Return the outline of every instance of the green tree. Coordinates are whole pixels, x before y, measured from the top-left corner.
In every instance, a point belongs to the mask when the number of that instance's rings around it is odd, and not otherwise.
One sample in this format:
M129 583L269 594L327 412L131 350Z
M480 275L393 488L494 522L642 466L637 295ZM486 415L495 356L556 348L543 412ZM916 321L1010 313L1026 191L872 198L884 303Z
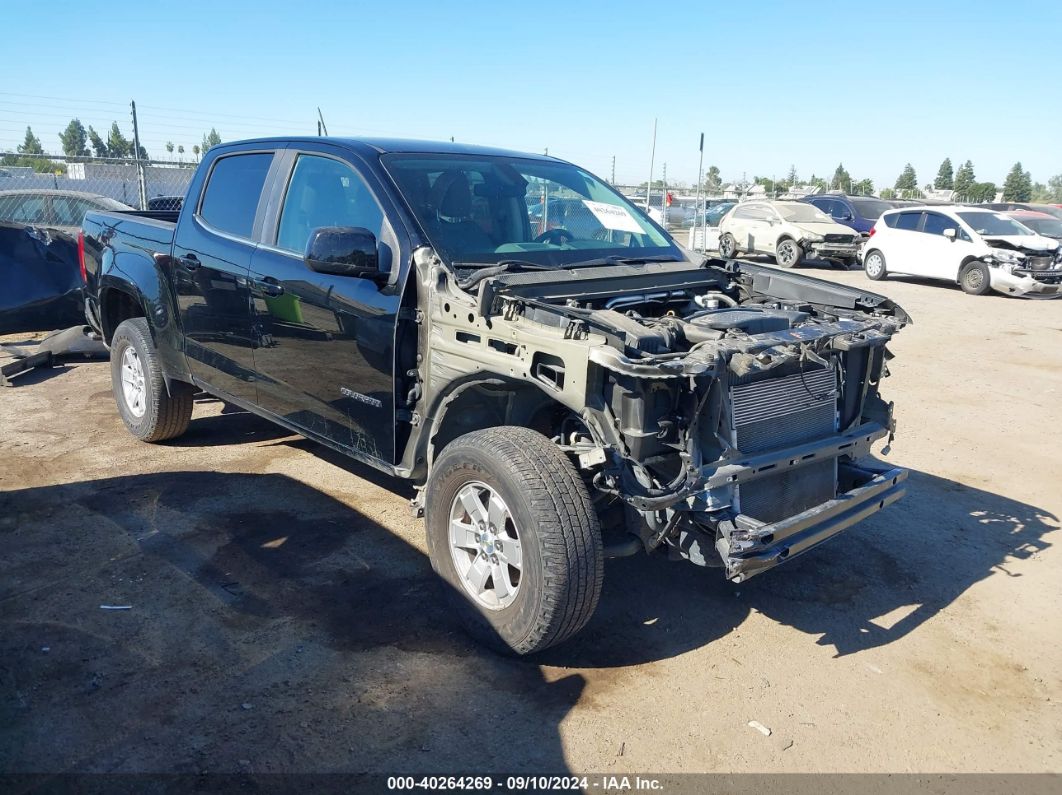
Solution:
M130 157L133 153L133 148L132 144L122 133L116 122L112 122L112 125L108 134L106 147L108 156L118 158Z
M1062 174L1051 176L1048 180L1047 187L1050 203L1062 203Z
M856 195L865 196L873 195L874 191L874 186L873 181L869 178L865 178L852 185L851 192Z
M71 157L82 157L90 155L87 145L87 134L85 128L78 118L73 118L59 136L64 154Z
M788 188L798 184L798 176L795 164L792 164L785 180Z
M173 142L168 142L165 144L165 148L168 154L172 156L175 148Z
M109 154L107 144L91 125L88 128L88 138L93 150L94 156L98 158L106 158Z
M970 186L967 197L967 200L972 202L981 203L991 202L995 200L998 190L997 186L991 182L977 182Z
M211 128L210 132L203 136L201 151L205 154L212 147L219 144L223 141L215 128Z
M183 145L178 145L177 149L179 162L183 162L183 154L185 153L185 149Z
M908 191L918 191L918 184L916 172L911 164L907 162L901 174L897 179L894 186L896 190L902 194Z
M896 191L891 188L883 188L880 193L880 198L887 200L892 200L896 198Z
M192 150L196 161L198 162L201 150L199 145L193 145Z
M30 155L38 155L45 154L40 141L32 132L31 127L27 126L23 144L17 145L17 152L21 154Z
M1019 160L1012 168L1006 178L1003 189L1003 201L1031 202L1032 192L1032 182L1030 173L1023 170L1022 165Z
M933 187L938 190L952 190L954 186L954 182L953 167L950 158L945 158L938 169L938 173L933 183Z
M836 169L830 184L831 189L850 191L852 180L850 175L844 167L843 164L839 164Z
M968 160L956 171L953 187L956 200L963 201L968 200L970 190L976 181L972 161Z
M712 164L707 171L705 178L705 188L709 191L715 191L722 187L722 182L719 168Z

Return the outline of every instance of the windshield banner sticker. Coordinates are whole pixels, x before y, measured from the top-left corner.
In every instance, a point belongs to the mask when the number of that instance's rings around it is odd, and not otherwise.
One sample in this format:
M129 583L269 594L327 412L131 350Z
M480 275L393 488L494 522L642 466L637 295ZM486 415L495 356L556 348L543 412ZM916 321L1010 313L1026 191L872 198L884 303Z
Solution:
M625 207L583 199L583 203L606 229L640 234L644 232L636 220Z

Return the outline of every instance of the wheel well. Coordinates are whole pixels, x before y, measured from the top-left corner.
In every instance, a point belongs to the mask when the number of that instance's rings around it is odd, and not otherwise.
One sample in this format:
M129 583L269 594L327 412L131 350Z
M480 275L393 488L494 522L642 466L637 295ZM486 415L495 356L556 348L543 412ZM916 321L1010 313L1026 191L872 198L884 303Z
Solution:
M557 433L564 418L572 415L571 411L532 385L499 381L487 383L470 384L460 389L453 398L444 402L437 417L430 441L430 460L436 459L447 444L464 434L493 427L515 425L529 428L551 438Z
M101 298L100 319L104 340L109 343L116 329L123 321L137 317L147 317L142 305L133 296L119 289L112 288L105 291Z

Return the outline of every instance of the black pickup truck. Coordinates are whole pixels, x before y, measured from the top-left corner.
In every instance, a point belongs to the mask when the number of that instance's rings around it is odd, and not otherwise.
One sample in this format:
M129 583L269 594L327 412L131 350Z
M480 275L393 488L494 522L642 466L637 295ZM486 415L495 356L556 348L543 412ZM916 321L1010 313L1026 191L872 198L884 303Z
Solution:
M605 557L656 551L715 568L737 583L809 549L903 496L907 472L867 461L873 443L893 433L892 408L878 394L891 336L909 320L901 309L880 295L741 261L691 260L667 233L603 181L559 159L476 147L405 141L285 138L239 142L212 148L197 171L180 212L89 212L84 221L83 263L89 284L87 313L110 346L114 397L127 429L146 442L175 438L188 427L196 391L207 392L416 485L415 509L424 513L431 562L475 636L518 653L532 653L570 637L586 624L599 599Z

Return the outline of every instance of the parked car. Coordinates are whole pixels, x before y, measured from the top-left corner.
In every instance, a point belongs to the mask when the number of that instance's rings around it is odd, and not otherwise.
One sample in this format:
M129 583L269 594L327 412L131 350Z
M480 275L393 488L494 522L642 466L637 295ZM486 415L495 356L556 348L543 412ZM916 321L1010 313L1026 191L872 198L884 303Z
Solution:
M869 235L870 230L883 212L898 206L895 202L869 197L848 196L841 194L807 196L802 200L815 206L838 223L850 227L865 237Z
M120 211L133 209L127 205L110 198L95 194L64 190L34 189L0 191L0 221L37 227L57 229L76 237L86 212L90 210Z
M965 292L980 295L994 289L1005 294L1053 298L1062 292L1062 266L1058 241L1040 235L1000 212L964 206L953 206L892 209L881 216L864 248L863 265L868 278L879 280L890 274L921 276L958 283Z
M173 211L175 212L180 210L183 202L183 196L159 196L149 198L147 209L151 211Z
M1022 210L1005 212L1007 216L1040 235L1062 241L1062 219L1046 213Z
M851 228L838 224L816 207L800 201L748 201L737 205L720 220L719 249L721 256L729 259L743 253L772 255L780 267L791 268L800 265L809 255L816 258L837 261L846 267L853 267L858 261L859 237Z
M734 201L726 201L711 206L704 210L699 220L700 224L709 227L718 227L723 216L738 203ZM688 227L696 224L698 220L696 214L683 224Z
M76 239L66 234L38 227L0 221L0 330L0 334L61 329L84 323L84 281L81 273Z
M415 507L424 511L429 558L458 614L478 638L521 654L543 649L578 633L596 608L605 557L664 551L698 565L715 565L736 583L783 564L904 495L906 471L866 461L872 445L892 432L891 404L878 395L888 341L909 319L884 296L752 264L690 260L672 238L601 179L558 159L454 144L319 138L280 138L222 144L207 151L179 213L89 212L84 222L84 267L90 282L90 312L110 347L113 394L125 427L140 440L156 442L180 436L190 424L194 393L200 389L415 485ZM605 239L552 229L535 234L525 194L542 185L572 191L610 234Z
M1062 207L1055 204L1024 203L1020 202L1000 202L998 203L990 203L975 205L970 205L985 209L990 209L1000 211L1024 210L1029 211L1046 213L1062 220Z

